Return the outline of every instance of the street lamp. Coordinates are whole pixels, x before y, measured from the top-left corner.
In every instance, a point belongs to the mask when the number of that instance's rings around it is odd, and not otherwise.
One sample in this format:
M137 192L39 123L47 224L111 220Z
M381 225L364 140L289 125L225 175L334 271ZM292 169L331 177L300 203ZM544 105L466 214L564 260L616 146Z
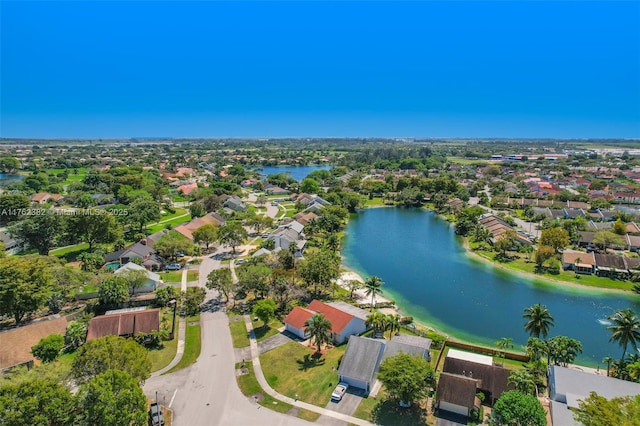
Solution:
M173 317L172 328L169 336L171 341L172 340L174 339L175 324L176 316L177 303L176 299L173 299L168 302L169 305L173 305Z

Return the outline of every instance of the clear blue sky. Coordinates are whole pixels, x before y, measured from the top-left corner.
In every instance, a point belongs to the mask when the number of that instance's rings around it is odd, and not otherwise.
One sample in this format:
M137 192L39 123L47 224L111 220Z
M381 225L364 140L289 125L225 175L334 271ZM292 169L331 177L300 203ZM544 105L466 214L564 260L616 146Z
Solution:
M384 137L479 137L640 138L640 2L542 1L399 2L179 1L150 2L46 1L7 1L1 1L0 137L142 137L146 136L201 137L379 136Z

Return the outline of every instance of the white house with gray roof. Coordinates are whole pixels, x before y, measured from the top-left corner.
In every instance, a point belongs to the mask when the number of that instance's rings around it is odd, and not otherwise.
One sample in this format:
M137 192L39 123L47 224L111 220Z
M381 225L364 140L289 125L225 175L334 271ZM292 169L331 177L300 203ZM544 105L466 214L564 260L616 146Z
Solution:
M571 409L579 409L579 401L585 399L592 391L608 399L616 397L633 396L640 394L640 384L611 377L604 376L558 366L550 366L549 371L549 391L551 402L551 417L554 425L571 426L582 424L574 420Z

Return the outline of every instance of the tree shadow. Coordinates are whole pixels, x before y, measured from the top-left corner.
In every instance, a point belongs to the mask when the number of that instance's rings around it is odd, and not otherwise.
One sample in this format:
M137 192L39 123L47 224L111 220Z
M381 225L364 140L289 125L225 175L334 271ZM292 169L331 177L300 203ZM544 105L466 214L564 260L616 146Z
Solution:
M397 400L387 399L378 403L371 412L371 420L376 424L391 424L401 426L418 426L427 425L426 411L419 406L419 404L415 403L409 408L400 407Z
M312 354L307 354L301 359L296 360L296 362L299 366L299 371L306 371L309 369L319 366L324 365L327 359L322 358L322 354L316 352Z
M257 328L254 328L254 334L256 338L256 339L260 339L266 335L271 329L271 327L267 325L263 325Z

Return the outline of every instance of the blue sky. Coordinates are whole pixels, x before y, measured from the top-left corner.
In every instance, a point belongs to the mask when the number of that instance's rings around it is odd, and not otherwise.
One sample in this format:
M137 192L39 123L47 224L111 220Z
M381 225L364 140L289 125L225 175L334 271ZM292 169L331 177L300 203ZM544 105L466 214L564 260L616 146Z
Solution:
M368 137L485 137L640 138L640 2L469 1L433 2L197 1L193 2L1 1L0 136L57 138L170 136L175 137Z

